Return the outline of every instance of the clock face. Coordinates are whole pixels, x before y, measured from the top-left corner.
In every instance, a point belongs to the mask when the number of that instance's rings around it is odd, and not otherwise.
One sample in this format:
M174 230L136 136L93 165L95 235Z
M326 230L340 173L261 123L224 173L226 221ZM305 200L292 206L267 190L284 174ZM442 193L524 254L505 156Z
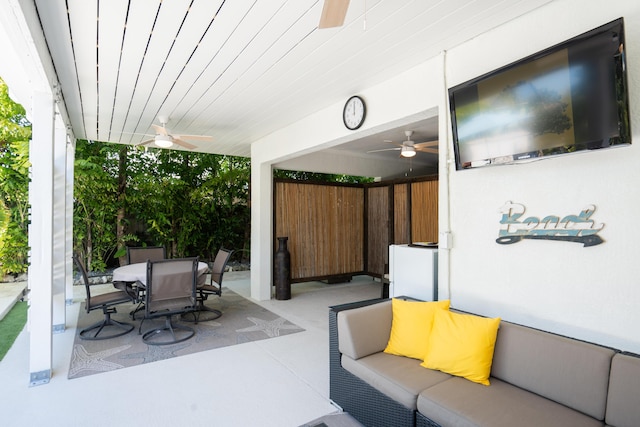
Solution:
M348 99L344 107L343 114L343 120L345 125L348 129L353 130L358 129L363 123L365 118L366 112L366 108L363 99L358 96L353 96Z

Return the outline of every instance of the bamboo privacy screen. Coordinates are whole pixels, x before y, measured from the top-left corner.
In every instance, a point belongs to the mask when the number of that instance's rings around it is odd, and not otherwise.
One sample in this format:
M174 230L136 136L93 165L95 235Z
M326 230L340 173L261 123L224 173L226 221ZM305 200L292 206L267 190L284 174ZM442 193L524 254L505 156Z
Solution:
M411 219L410 223L411 227L411 242L438 242L438 180L415 182L411 184Z
M293 282L359 274L363 273L379 277L385 272L385 266L388 262L388 247L390 243L401 244L416 242L436 242L438 238L438 181L434 176L424 178L373 184L338 184L312 183L287 180L275 180L274 203L274 252L277 245L276 237L288 237L288 248L291 255L291 278Z
M408 244L410 239L409 228L410 224L409 195L409 185L405 183L406 184L397 184L393 186L394 190L394 235L393 244Z
M292 282L308 279L339 275L359 273L364 271L363 243L364 239L364 199L362 186L330 185L282 181L276 181L274 206L275 210L275 237L287 237L291 261L290 269Z
M388 261L389 230L390 218L389 202L390 186L382 186L380 187L369 187L367 190L367 256L367 270L374 272L384 272L385 265Z

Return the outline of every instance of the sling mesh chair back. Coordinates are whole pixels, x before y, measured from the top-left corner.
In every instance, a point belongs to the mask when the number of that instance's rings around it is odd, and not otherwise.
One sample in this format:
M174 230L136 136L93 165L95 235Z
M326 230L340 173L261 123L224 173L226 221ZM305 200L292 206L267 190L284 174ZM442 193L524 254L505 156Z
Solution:
M139 331L141 331L144 320L165 317L164 326L153 329L144 333L142 338L144 342L150 345L162 345L173 344L184 341L192 337L196 332L191 328L172 321L174 316L194 311L196 303L196 291L198 268L198 258L185 258L147 262L147 278L145 298L145 317L140 325Z
M197 322L202 320L203 321L213 320L218 318L222 315L222 311L206 306L204 303L210 295L216 295L220 297L222 292L222 281L225 270L233 251L223 247L218 250L211 269L209 283L205 281L198 284L197 289L198 294L197 299L198 303L195 311L187 316L183 316L183 320L193 321ZM202 315L203 312L211 313L207 315Z
M146 246L142 247L127 247L127 264L144 263L148 261L157 261L166 259L166 252L164 247L160 246ZM135 321L136 312L137 314L143 308L144 288L139 282L131 284L129 283L124 285L124 290L134 295L139 304L130 314Z
M148 246L144 247L127 247L127 260L128 264L139 263L150 261L157 261L161 260L166 259L166 252L164 247L160 246Z
M117 337L129 333L134 329L134 325L127 323L117 321L112 319L111 315L116 313L116 305L131 302L133 298L124 291L120 290L103 294L92 296L87 272L77 256L73 256L73 260L77 269L80 273L86 290L86 309L87 313L93 310L102 309L104 316L102 320L81 330L79 333L80 339L91 340L102 340Z

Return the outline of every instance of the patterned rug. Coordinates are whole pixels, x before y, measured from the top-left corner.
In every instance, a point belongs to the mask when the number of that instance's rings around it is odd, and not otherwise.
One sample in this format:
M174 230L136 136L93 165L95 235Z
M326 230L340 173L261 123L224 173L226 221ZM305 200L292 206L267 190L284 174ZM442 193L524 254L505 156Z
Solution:
M131 332L123 336L110 339L95 341L81 340L76 332L68 377L70 379L162 360L202 351L296 333L304 330L296 325L224 287L222 297L209 297L207 305L222 311L223 315L217 319L188 325L195 329L196 333L194 337L186 341L172 345L152 346L143 343L138 331L140 320L132 321L128 314L134 308L134 304L123 304L118 307L118 313L113 315L113 319L135 324L136 328ZM102 309L86 313L83 302L78 321L78 331L103 319ZM142 329L143 333L155 327L164 326L164 317L157 320L145 320ZM142 312L137 315L138 319L144 316Z

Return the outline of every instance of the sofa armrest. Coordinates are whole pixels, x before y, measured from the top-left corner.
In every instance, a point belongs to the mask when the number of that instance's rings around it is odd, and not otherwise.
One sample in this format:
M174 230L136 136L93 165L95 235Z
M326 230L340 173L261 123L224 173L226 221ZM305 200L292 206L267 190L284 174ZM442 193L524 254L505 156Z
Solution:
M392 314L391 301L387 300L378 304L374 304L349 310L340 311L337 315L337 320L339 349L341 353L347 355L355 360L384 350L388 342L391 330Z
M341 364L341 354L339 347L337 316L345 311L387 302L390 308L390 300L376 299L330 307L329 314L329 342L330 400L336 405L365 425L373 427L385 427L393 425L395 427L413 427L415 423L415 411L402 405L374 388L343 368Z
M606 416L605 420L608 425L613 425L623 427L640 425L640 394L638 394L638 385L640 382L640 356L630 353L621 353L615 355L612 361L607 403Z

